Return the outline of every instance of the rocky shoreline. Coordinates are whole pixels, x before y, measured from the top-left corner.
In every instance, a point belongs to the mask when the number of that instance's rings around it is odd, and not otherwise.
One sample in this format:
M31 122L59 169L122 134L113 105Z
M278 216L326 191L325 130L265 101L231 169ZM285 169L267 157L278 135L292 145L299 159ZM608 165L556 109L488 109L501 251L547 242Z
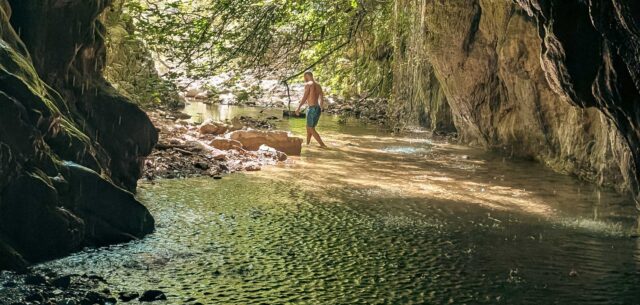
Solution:
M225 122L218 122L208 121L201 124L197 124L191 121L189 116L183 113L173 111L153 110L149 115L160 135L159 143L145 162L143 178L150 181L160 178L168 179L206 176L218 179L225 174L242 171L256 171L267 165L272 165L282 162L287 162L288 156L283 150L294 154L300 154L302 139L292 137L286 132L274 130L275 117L259 120L248 117L241 117ZM247 136L251 136L256 139L248 139ZM275 137L277 141L269 141Z
M112 287L107 279L97 275L89 274L61 274L49 269L34 270L21 274L10 272L0 272L0 305L29 305L33 304L52 305L92 305L97 304L104 305L122 303L138 304L144 302L153 302L167 300L167 296L160 290L130 291L113 291L108 287ZM202 304L192 299L193 302L187 304Z
M388 114L388 100L380 98L374 98L370 99L362 99L340 100L328 104L325 111L330 114L339 115L343 117L353 117L366 122L376 122L382 124L387 120Z

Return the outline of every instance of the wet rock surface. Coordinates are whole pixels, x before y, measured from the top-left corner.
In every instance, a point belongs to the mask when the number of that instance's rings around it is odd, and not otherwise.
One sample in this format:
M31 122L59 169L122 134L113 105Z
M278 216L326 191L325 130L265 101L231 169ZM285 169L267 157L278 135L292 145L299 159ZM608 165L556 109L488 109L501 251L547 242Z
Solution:
M103 27L97 19L109 1L66 1L63 6L53 2L0 0L0 109L0 222L0 269L24 269L28 264L55 257L62 256L85 247L140 238L153 231L155 222L148 211L133 196L145 156L150 153L157 140L157 132L144 112L115 91L103 78L104 54Z
M275 150L283 152L289 155L301 155L302 139L297 137L291 137L287 131L270 131L248 130L239 130L230 133L228 137L233 140L240 142L245 149L253 151L261 151L260 148L264 145L275 149Z
M18 274L11 272L0 272L0 304L6 305L31 304L78 305L93 305L97 304L104 305L122 303L138 304L144 302L166 301L168 298L162 290L130 291L123 291L117 292L110 289L113 285L106 279L96 275L88 274L72 274L62 275L52 270L44 268L31 270L24 274Z
M141 302L152 302L166 300L167 298L163 292L158 290L147 290L142 294L138 300Z

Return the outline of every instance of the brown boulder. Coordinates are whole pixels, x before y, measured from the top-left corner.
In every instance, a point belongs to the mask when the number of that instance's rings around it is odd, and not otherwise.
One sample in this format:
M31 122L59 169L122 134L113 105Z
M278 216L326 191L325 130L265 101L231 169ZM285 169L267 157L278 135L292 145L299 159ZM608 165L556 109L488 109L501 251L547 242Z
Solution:
M301 138L290 136L288 132L284 131L271 131L249 130L241 130L232 132L227 136L231 139L242 143L244 149L255 151L259 150L261 145L266 145L289 155L301 155L302 140Z
M216 138L209 144L213 147L220 150L242 149L243 146L241 142L235 140L223 138Z
M223 134L229 130L229 126L228 125L221 122L220 122L207 121L202 124L201 124L199 128L199 132L202 134L208 134L219 135Z

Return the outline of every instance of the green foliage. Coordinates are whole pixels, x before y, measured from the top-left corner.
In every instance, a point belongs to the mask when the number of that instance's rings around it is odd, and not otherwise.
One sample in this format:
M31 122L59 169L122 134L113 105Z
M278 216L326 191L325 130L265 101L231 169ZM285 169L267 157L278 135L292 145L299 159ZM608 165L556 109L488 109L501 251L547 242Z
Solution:
M130 16L123 12L124 0L118 0L113 3L111 9L103 17L103 21L107 29L106 43L107 49L107 64L104 71L105 76L118 91L140 106L146 107L167 106L176 108L181 104L177 89L173 82L159 77L151 54L146 48L145 44L135 35L133 21Z
M174 74L165 76L198 79L220 72L252 70L269 72L284 80L312 68L339 91L355 95L372 88L380 82L377 76L386 74L387 67L380 62L387 59L365 54L379 46L389 45L388 36L384 28L392 2L376 0L262 0L166 0L162 1L140 0L127 1L127 9L134 18L138 36L142 38L148 47ZM367 75L367 77L358 77L358 73Z
M389 99L387 121L393 129L403 129L407 123L418 121L438 121L430 117L446 102L428 64L424 60L429 36L421 18L424 3L407 0L261 0L128 0L125 9L135 27L135 35L164 67L163 79L173 80L185 78L195 80L230 71L234 75L249 70L255 74L290 82L300 82L302 72L312 69L318 80L331 89L330 93L345 99L365 100L371 98ZM234 92L241 103L260 96L253 88L244 92ZM238 80L233 78L228 81L231 88Z
M248 91L244 90L241 90L236 93L236 98L239 103L244 103L250 100L250 95Z

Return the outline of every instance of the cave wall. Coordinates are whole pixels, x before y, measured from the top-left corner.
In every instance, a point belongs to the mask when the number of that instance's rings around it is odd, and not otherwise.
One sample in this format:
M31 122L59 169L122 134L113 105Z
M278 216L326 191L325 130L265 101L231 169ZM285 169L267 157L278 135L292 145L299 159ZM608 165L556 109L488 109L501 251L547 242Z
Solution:
M564 97L578 107L598 109L615 127L623 139L622 143L627 149L620 157L629 161L627 167L623 169L629 173L630 178L629 189L636 195L636 202L640 203L640 173L638 169L640 162L640 2L623 0L553 1L531 0L514 0L517 4L536 20L538 32L541 39L541 62L548 83L554 92ZM569 22L568 16L573 16L573 21Z
M436 76L432 65L425 55L428 51L429 45L429 36L425 35L427 24L424 17L421 13L424 5L421 1L405 1L395 7L395 32L393 44L395 48L393 63L393 87L392 92L393 98L390 102L390 112L392 120L400 122L406 122L428 128L437 133L450 133L456 131L452 113L445 93Z
M639 153L638 135L640 118L638 47L638 5L616 0L589 1L569 0L544 1L528 0L506 1L485 0L423 1L400 0L396 8L396 17L413 19L410 37L420 37L396 42L396 55L406 53L402 59L414 56L424 61L422 69L400 69L404 75L396 80L400 85L408 79L431 79L416 91L421 100L450 106L436 108L450 111L462 142L501 151L510 156L535 159L560 172L572 174L586 180L638 194L638 176L636 169ZM435 99L423 98L440 89L444 95ZM449 124L447 116L430 114L436 119L444 117L443 125Z
M102 76L105 61L104 28L97 18L110 2L97 0L0 0L0 170L0 269L20 269L31 263L67 254L87 246L97 246L139 238L153 231L154 221L147 209L133 196L145 156L149 154L157 141L158 133L144 112L115 91Z

